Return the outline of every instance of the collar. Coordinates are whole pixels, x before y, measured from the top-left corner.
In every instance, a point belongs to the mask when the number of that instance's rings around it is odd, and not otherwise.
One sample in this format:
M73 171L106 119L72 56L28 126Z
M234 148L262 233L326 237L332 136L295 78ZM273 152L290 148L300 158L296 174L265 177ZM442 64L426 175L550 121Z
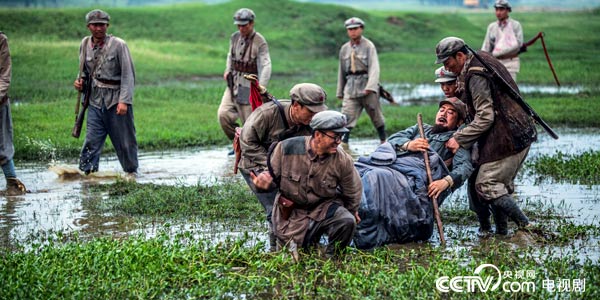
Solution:
M103 40L98 42L99 43L94 43L93 38L90 38L90 43L92 48L95 49L102 49L106 43L110 36L108 35L107 34Z
M507 18L501 21L499 21L501 20L497 21L498 26L501 27L505 27L507 25L508 21L509 18L507 16Z
M353 41L355 40L350 40L350 45L353 46L359 46L361 44L362 36L355 42Z

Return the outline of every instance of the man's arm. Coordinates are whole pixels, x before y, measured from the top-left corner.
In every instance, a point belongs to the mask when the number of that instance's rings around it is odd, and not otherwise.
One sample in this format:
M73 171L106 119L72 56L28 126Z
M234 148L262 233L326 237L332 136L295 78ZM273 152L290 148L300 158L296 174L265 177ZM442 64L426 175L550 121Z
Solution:
M263 144L268 135L268 131L272 124L268 124L265 119L265 115L262 110L256 110L249 118L243 127L241 136L240 137L240 144L242 152L242 157L246 160L250 160L256 164L256 169L260 169L267 170L267 149L265 149Z
M388 141L397 152L402 152L407 151L406 144L416 138L419 134L418 125L414 125L405 129L401 131L397 132L388 138Z
M0 34L0 101L4 101L4 99L8 96L8 92L11 80L11 76L12 66L9 48L7 39L4 34Z
M375 47L372 43L369 43L368 52L368 81L365 90L371 91L377 93L379 89L379 84L380 68L379 64L377 51Z
M339 184L342 192L342 198L344 202L344 206L350 213L355 214L358 210L362 196L362 182L358 173L351 158L348 155L348 159L343 160L343 166L340 167L341 180ZM342 153L346 156L348 154Z
M344 46L342 46L339 53L338 74L338 79L336 93L336 97L340 99L343 99L344 94L344 89L346 82L346 78L344 62L344 54L345 56Z
M122 43L118 43L116 48L120 63L121 82L120 85L120 93L118 102L126 104L133 104L133 96L135 81L135 71L132 59L127 44L123 41Z
M469 177L472 173L474 168L473 167L471 159L471 151L463 148L459 148L455 154L452 160L452 170L450 171L450 175L453 181L452 190L455 190L461 186Z
M490 129L493 124L495 116L493 106L493 99L491 93L490 83L484 76L475 75L470 79L468 88L471 92L473 99L473 104L476 112L472 122L470 123L461 130L457 131L449 142L454 139L460 146L466 149L470 149L473 144L484 134Z
M481 50L491 53L494 47L494 41L492 35L493 29L496 23L497 22L495 22L488 25L485 37L482 45Z
M267 42L263 39L261 39L261 42L258 48L257 61L258 70L259 82L262 86L267 87L271 76L272 69L270 56Z

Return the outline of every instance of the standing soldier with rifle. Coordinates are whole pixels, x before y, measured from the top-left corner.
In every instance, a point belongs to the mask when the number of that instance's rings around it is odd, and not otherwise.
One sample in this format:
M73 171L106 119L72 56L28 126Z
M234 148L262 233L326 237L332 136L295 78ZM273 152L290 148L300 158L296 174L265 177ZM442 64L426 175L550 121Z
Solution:
M240 126L235 122L239 118L243 125L252 111L249 99L251 82L243 76L250 74L257 75L260 84L266 88L271 75L271 62L269 52L268 45L264 37L259 33L254 30L254 23L255 15L253 11L247 8L241 8L233 15L234 23L239 29L231 35L229 51L227 58L226 67L224 74L224 78L227 82L227 88L224 93L218 111L218 119L222 129L229 139L233 141L235 134L235 128ZM232 150L229 155L234 155Z
M13 160L14 152L12 124L12 119L10 107L10 101L8 96L8 92L11 80L12 65L7 37L4 33L0 31L0 164L6 180L6 196L24 195L27 191L23 183L17 178Z
M133 95L135 79L134 67L130 53L125 41L117 37L106 34L109 23L110 17L106 12L97 9L89 12L85 17L91 36L84 38L80 46L79 57L81 64L80 77L74 83L75 90L85 92L84 99L89 103L86 125L87 129L85 141L81 152L79 169L86 174L98 171L100 155L108 134L124 171L135 178L138 167L137 145L133 111ZM77 128L74 128L73 135L77 137ZM87 105L84 101L83 113ZM83 115L78 119L83 120Z
M523 32L521 24L517 21L509 17L509 13L513 11L510 3L506 0L496 0L494 5L497 22L493 22L488 25L486 35L481 50L488 52L498 59L506 68L509 72L512 78L516 81L517 75L520 69L519 53L523 44Z
M446 69L460 75L459 85L465 90L462 95L472 121L454 134L446 144L449 149L456 152L460 147L468 149L474 146L473 151L477 151L478 157L474 163L476 168L469 180L470 208L476 212L480 226L479 230L482 235L491 232L490 216L493 212L497 235L507 235L509 217L521 228L529 226L529 221L512 197L514 190L514 180L528 153L531 145L537 138L537 133L532 119L545 124L533 110L526 111L527 105L520 96L517 85L501 62L486 52L482 51L476 53L471 51L461 38L448 37L441 40L436 46L437 64L443 63Z

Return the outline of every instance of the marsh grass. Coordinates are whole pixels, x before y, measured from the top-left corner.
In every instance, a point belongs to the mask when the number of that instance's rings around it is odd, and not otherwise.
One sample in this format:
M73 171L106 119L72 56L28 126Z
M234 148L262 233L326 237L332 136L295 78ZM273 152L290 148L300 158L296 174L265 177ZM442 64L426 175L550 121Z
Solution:
M564 181L572 183L587 185L595 185L600 184L600 152L590 150L580 154L567 154L559 151L553 155L543 155L532 161L526 162L526 167L529 168L529 172L541 179L549 177L556 181Z

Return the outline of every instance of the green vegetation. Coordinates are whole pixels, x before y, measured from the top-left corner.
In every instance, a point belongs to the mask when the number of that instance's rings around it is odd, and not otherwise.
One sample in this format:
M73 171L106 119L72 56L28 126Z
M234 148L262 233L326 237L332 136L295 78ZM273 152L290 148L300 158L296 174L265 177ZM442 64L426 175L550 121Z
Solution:
M542 155L531 162L527 162L526 165L535 176L544 177L549 176L557 181L566 181L574 183L592 185L600 184L600 152L591 150L577 155L563 153L559 151L554 155Z
M240 0L215 5L185 4L162 7L109 8L112 19L109 32L128 41L136 66L137 82L134 104L139 147L144 150L229 143L216 123L216 113L224 88L222 77L229 36L235 30L230 17L237 8L248 5ZM365 35L377 44L382 68L382 83L432 83L434 46L441 38L451 35L460 36L475 48L479 46L485 33L484 27L495 18L490 11L476 13L402 12L385 11L369 12L342 6L276 1L258 0L249 6L257 12L256 29L269 40L274 72L268 89L278 98L286 98L291 85L300 82L314 82L323 86L329 94L327 105L338 110L341 104L334 96L337 77L337 50L347 38L342 25L347 16L360 16L367 24ZM77 71L77 50L82 37L88 34L83 18L89 8L62 8L58 9L3 9L0 13L0 28L8 34L13 58L13 80L10 93L12 97L16 153L18 159L41 160L76 157L83 141L70 138L76 93L72 87ZM583 87L584 91L578 95L562 96L525 95L531 104L550 125L599 127L597 118L591 116L600 104L597 93L600 76L593 67L599 64L594 51L600 43L597 32L600 28L599 10L577 12L516 12L512 15L523 23L526 39L544 30L550 54L562 85ZM522 69L518 82L525 84L553 85L553 80L539 42L522 55ZM384 107L388 132L394 132L414 123L416 112L422 112L427 120L435 109L435 104L411 107ZM367 116L363 115L354 136L376 136ZM106 152L113 148L107 143Z

